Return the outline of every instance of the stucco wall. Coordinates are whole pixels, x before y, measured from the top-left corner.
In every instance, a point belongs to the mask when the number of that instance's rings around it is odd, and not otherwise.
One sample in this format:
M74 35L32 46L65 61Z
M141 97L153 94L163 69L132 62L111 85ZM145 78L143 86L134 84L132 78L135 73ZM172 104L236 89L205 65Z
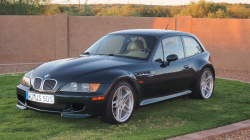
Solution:
M92 17L76 16L73 16L69 17L69 57L79 56L79 54L85 50L90 46L96 41L104 35L108 33L120 30L131 29L148 29L152 28L165 29L169 21L170 21L169 28L170 29L175 30L175 19L173 18L170 20L170 18L163 18L141 17Z
M0 16L0 64L7 63L20 63L29 62L46 61L55 59L55 18L52 16Z
M177 18L177 30L182 31L188 32L192 33L198 37L205 47L207 51L209 51L211 55L213 63L216 69L227 70L245 70L250 71L250 63L249 59L250 53L250 19L222 19L200 18L194 18L187 16L181 16Z
M205 47L211 54L214 65L216 69L229 70L246 70L250 71L250 64L248 58L250 55L250 19L203 19L180 16L176 18L133 17L95 17L71 16L63 14L53 16L0 16L0 64L44 62L63 58L79 56L79 54L85 50L98 39L102 36L108 33L119 30L144 28L165 29L169 21L170 23L168 29L189 32L195 34L201 41Z
M60 14L53 16L0 16L0 64L45 62L51 60L61 59L63 58L79 56L79 54L85 50L102 36L108 33L119 30L131 29L148 28L165 29L170 20L170 23L168 29L175 30L175 18L131 17L93 17L75 16L71 16L64 14Z
M249 62L250 56L250 20L246 19L204 19L192 18L192 33L196 35L201 41L206 48L211 54L212 58L214 64L217 69L242 70L246 70L250 71L250 60Z

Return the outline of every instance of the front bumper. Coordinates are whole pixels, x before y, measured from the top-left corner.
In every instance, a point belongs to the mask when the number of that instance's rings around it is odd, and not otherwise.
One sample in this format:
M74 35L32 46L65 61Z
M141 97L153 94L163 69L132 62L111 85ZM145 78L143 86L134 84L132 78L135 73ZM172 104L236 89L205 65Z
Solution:
M35 93L42 94L41 92L30 91L29 87L24 86L22 85L18 85L16 89L17 91L17 100L18 102L16 106L21 109L25 109L27 108L39 111L55 113L60 113L62 117L77 118L84 118L92 116L99 116L103 114L106 106L106 104L108 97L107 95L110 85L106 84L103 84L101 89L100 90L98 89L99 92L93 93L78 93L62 92L50 93L54 95L54 104L50 104L42 103L31 101L26 99L26 91ZM105 98L104 100L100 100L94 101L93 102L92 97L97 97L100 96L104 96ZM44 94L48 94L48 93L44 93Z

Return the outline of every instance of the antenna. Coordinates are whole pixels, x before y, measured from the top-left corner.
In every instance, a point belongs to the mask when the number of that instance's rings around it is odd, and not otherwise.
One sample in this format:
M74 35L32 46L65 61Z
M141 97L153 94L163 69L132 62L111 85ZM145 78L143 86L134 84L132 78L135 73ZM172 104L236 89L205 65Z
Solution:
M166 31L171 20L171 17L167 25L166 29Z

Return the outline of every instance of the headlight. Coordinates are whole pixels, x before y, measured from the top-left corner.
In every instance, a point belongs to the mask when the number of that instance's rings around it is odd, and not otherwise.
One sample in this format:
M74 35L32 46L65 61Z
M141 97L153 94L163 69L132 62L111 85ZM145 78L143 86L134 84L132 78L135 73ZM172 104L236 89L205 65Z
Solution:
M80 83L72 82L67 84L60 90L63 91L78 92L96 92L98 89L100 85L100 83Z
M84 93L85 92L89 92L90 86L91 85L87 83L83 83L82 82L81 87Z
M30 87L30 78L29 78L25 76L23 76L21 83L21 84L25 86Z

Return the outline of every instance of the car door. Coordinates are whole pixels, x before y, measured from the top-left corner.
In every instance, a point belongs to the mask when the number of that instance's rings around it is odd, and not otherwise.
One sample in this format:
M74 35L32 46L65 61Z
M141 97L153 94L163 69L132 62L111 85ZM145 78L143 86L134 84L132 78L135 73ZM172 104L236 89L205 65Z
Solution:
M191 72L189 69L189 62L185 59L183 45L180 36L171 36L173 37L168 37L163 39L159 45L155 54L155 55L152 60L152 64L154 68L155 74L155 91L154 96L159 96L169 94L169 95L178 92L183 91L187 89L191 78ZM174 61L170 62L171 63L167 66L163 64L166 63L166 57L171 54L176 54L178 57L178 59Z

